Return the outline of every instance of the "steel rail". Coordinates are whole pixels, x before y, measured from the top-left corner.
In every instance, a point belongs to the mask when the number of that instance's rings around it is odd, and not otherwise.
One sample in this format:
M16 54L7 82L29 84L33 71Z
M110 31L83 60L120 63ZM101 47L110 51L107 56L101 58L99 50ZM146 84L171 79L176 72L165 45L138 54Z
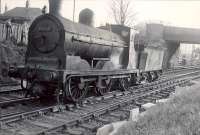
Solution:
M34 101L39 99L39 97L30 97L28 98L24 98L14 99L2 101L0 103L0 107L11 105L11 104L22 103L30 101Z
M17 87L16 89L6 90L0 90L0 94L8 94L13 93L24 92L24 90L19 88L19 90Z

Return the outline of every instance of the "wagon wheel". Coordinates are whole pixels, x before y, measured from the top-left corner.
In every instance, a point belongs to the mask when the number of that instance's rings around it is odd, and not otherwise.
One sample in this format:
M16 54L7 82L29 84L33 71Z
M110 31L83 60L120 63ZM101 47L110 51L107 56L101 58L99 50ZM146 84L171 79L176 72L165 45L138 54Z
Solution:
M153 81L153 78L151 73L148 73L147 76L147 82L150 83Z
M107 80L102 80L102 86L100 87L96 87L96 93L101 96L105 94L106 93L110 92L112 87L113 81L111 80L108 82L105 81Z
M129 83L128 78L121 78L119 81L119 85L121 90L124 91L128 90L129 86Z
M158 77L156 72L152 72L151 74L152 78L152 82L156 80L157 80Z
M156 81L159 77L157 72L155 72L155 79Z
M132 75L134 76L131 76L129 84L131 86L137 85L139 82L139 81L136 75Z
M79 79L74 78L70 78L68 82L66 83L67 99L73 102L78 102L82 100L86 95L88 91L88 85L85 83L81 83Z

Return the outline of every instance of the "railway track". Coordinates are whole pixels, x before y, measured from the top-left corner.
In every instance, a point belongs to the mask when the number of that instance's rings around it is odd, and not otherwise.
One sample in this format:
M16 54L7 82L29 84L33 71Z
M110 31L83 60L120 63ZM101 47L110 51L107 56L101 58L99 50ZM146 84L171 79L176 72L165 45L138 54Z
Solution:
M3 106L4 106L14 103L19 103L21 99L21 102L26 101L24 100L29 98L25 98L25 94L26 92L18 87L14 87L14 88L9 87L10 89L3 90L3 88L0 92L0 107Z
M200 67L188 66L190 67L177 67L169 69L163 72L164 77L166 75L178 74L185 73L185 72L198 71L200 68Z
M128 91L122 92L114 92L102 97L93 97L87 98L84 102L74 105L56 105L45 107L31 111L6 116L6 115L0 118L1 126L1 133L6 134L33 134L37 135L44 134L69 134L73 135L84 134L95 134L97 128L101 127L102 125L121 120L128 119L129 115L129 111L134 108L139 107L143 104L150 102L155 102L156 100L168 97L170 93L174 91L176 86L181 85L187 85L190 79L199 77L200 72L193 72L171 78L160 80L156 82L139 86L131 87Z
M32 100L35 98L31 99L33 98L25 98L25 92L21 89L13 89L9 90L4 90L0 91L0 107L3 106L9 105L17 103L23 103L30 100ZM144 84L143 87L146 86L144 87L149 87L149 84ZM138 86L134 87L134 89L136 89L140 87L141 86ZM194 74L196 73L195 71ZM190 72L189 74L191 74ZM187 75L186 73L185 75ZM183 76L182 74L181 76ZM179 77L178 75L177 77ZM160 81L162 81L161 79Z
M15 93L22 92L22 90L20 84L17 82L0 82L0 95L4 94Z
M16 86L20 84L16 81L9 81L3 82L5 81L0 81L0 87L12 86Z

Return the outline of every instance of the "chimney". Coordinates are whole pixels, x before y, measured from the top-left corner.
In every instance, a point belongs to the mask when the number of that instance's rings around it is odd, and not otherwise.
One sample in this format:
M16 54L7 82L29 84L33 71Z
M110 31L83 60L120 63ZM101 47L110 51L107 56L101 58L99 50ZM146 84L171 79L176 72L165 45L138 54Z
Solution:
M53 15L57 15L61 16L61 12L60 14L61 7L63 0L49 0L49 13Z
M26 8L29 8L30 2L29 4L29 0L27 0L26 3Z
M0 0L0 14L2 13L1 6L2 8L1 4L2 6L2 1Z
M3 12L7 12L8 10L7 3L5 6L5 11Z

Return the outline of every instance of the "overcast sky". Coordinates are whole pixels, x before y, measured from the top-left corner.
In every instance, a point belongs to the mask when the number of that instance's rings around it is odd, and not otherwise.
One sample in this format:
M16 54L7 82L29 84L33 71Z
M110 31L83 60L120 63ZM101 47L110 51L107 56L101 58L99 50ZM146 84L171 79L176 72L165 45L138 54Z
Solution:
M185 1L177 0L132 0L132 8L133 12L137 12L137 22L159 22L161 21L166 23L167 24L176 26L200 28L200 0L183 0ZM106 22L111 23L113 23L113 19L110 13L109 7L111 6L110 3L111 0L76 0L76 12L75 16L76 22L78 19L78 15L81 10L85 8L89 8L93 10L95 13L95 25L98 26L101 24L105 24ZM72 19L73 13L73 0L64 0L64 2L62 8L62 12L63 16L69 19ZM5 4L7 3L8 9L11 9L17 6L21 7L25 6L25 1L27 0L2 0L2 11L4 11ZM30 0L30 6L33 7L37 7L41 8L45 5L49 6L48 5L48 0Z

